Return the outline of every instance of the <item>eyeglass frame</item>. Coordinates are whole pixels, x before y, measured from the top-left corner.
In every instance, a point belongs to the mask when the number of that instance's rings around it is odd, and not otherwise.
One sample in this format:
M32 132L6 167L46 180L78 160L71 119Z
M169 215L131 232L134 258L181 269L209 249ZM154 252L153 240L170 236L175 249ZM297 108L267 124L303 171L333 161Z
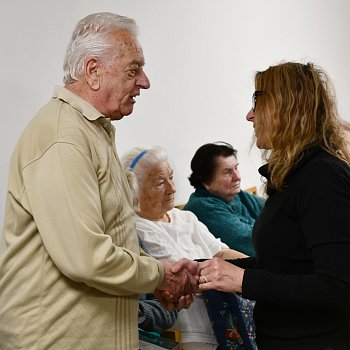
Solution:
M257 100L257 96L261 96L263 93L263 91L254 91L253 95L252 96L252 111L255 112L256 104Z

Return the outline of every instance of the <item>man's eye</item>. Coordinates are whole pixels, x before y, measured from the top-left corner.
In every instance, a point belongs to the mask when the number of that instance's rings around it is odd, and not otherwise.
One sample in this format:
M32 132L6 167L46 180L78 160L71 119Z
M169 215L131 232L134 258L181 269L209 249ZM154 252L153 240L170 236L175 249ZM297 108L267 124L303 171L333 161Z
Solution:
M136 75L136 70L129 70L128 72L128 76L131 77L135 77Z

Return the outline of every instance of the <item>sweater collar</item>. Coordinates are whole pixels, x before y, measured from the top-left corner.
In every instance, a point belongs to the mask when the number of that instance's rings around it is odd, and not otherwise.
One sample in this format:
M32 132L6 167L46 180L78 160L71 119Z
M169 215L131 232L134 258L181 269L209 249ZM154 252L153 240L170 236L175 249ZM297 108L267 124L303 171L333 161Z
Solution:
M294 165L286 177L285 185L286 187L291 180L299 171L301 169L314 157L319 153L323 151L320 145L316 144L306 147L302 152L301 159ZM276 191L270 183L269 185L270 179L270 174L268 166L268 163L260 167L258 170L261 175L266 178L267 182L267 193L269 196L276 192Z
M72 92L66 88L61 86L56 86L54 92L53 98L61 100L67 103L79 112L88 120L92 122L95 121L101 125L105 129L109 135L113 138L115 137L115 129L111 122L110 118L106 117L88 102Z
M54 92L53 98L61 100L69 104L83 115L87 119L91 121L97 120L100 118L104 118L105 121L110 119L106 117L88 102L72 92L66 88L61 86L56 86Z

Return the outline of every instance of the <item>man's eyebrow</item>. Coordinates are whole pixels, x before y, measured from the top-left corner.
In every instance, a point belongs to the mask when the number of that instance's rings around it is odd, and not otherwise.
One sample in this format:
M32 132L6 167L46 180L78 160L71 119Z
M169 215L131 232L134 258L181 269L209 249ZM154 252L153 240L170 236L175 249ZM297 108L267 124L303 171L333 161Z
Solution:
M131 62L136 63L142 66L145 65L145 58L142 56L137 56L139 57L134 57L133 61Z
M131 68L137 66L137 68L142 68L144 65L145 64L143 60L135 60L133 61L127 66Z

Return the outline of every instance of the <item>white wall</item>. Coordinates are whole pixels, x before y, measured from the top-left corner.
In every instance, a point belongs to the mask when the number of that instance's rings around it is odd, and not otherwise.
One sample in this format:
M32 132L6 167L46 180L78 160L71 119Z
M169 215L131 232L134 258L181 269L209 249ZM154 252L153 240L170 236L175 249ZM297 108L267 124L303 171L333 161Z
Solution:
M0 87L1 104L0 199L0 224L3 219L9 157L22 130L38 109L50 98L54 85L61 84L63 54L74 26L79 19L92 12L107 11L115 12L134 18L140 26L140 38L146 59L146 67L152 86L139 97L133 114L116 123L117 131L117 148L121 154L131 147L159 144L168 150L175 173L178 191L177 202L185 202L192 190L187 180L190 171L189 163L196 149L203 143L220 140L230 142L238 149L243 188L253 185L261 186L257 168L261 163L260 155L256 149L249 151L252 127L244 118L251 105L254 72L284 60L314 61L324 67L333 79L337 92L340 114L350 122L350 90L349 86L350 68L350 32L348 22L350 4L349 0L218 0L58 0L10 0L2 3L0 17L2 83Z

